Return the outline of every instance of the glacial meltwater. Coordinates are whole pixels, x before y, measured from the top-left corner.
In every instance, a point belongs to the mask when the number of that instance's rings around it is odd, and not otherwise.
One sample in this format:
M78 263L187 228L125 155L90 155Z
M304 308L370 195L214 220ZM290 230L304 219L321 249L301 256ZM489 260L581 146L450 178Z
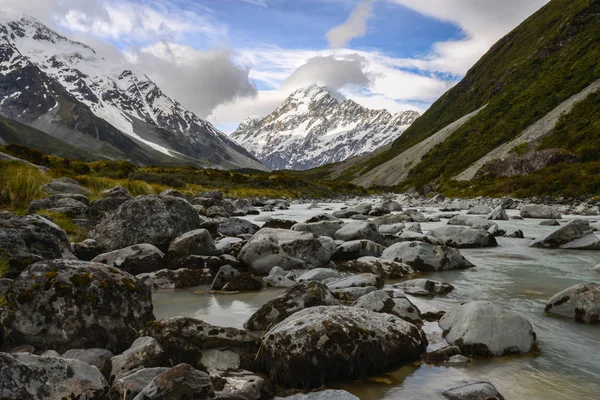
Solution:
M505 357L490 359L472 359L471 364L443 367L409 365L385 375L357 382L332 383L330 387L344 389L364 400L393 399L442 399L441 392L468 382L487 381L492 382L507 399L530 400L600 399L600 326L579 324L570 319L544 315L545 301L555 294L577 283L600 281L600 273L591 269L600 262L600 251L576 251L535 249L527 247L533 238L551 231L556 227L540 226L540 219L494 221L504 230L522 229L527 239L497 238L499 246L494 248L459 250L476 267L468 270L454 270L428 274L428 278L453 284L456 288L449 295L432 298L411 298L420 309L448 309L454 305L473 300L489 300L526 318L534 325L540 353L534 356ZM215 325L241 328L244 322L262 305L283 291L282 289L266 289L255 293L217 294L203 292L201 287L192 290L158 291L153 294L156 318L181 315L195 317ZM309 209L309 205L293 205L289 210L246 217L259 225L265 216L303 221L317 214L339 210L344 204L322 204L319 208ZM421 223L424 232L447 223L445 218L441 222ZM429 334L436 331L437 323L427 323L423 329ZM425 216L440 215L439 210L426 208ZM561 224L575 217L564 216ZM436 340L430 340L430 346L436 346ZM508 215L517 215L514 210Z

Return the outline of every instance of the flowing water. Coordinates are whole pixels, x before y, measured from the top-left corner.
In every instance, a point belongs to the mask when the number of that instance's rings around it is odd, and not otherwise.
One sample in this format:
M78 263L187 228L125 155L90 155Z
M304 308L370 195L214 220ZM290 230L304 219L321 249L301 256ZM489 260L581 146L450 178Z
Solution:
M580 282L600 281L600 273L591 270L600 262L600 251L545 250L529 248L530 239L498 238L499 247L493 248L461 250L462 254L477 266L464 271L448 271L427 275L432 279L452 283L456 289L446 296L429 299L414 299L419 308L447 309L457 304L472 300L489 300L525 317L534 325L540 351L540 355L498 358L487 360L473 360L471 364L449 367L407 366L379 378L357 382L332 384L332 387L346 390L365 400L394 399L441 399L441 391L469 382L485 380L492 382L507 399L530 400L600 399L600 327L578 324L569 319L543 315L545 301L557 292ZM260 292L229 295L202 293L195 290L154 292L155 315L159 318L178 315L193 316L215 325L239 327L263 304L279 294L282 290L264 290ZM497 221L502 230L521 229L527 238L533 238L556 228L539 225L539 220L511 221ZM307 205L293 205L290 210L274 213L269 216L301 221L323 212L323 208L310 210ZM446 220L440 222L421 224L424 231L445 224ZM326 204L334 210L340 209L341 204ZM435 324L427 324L426 331L435 330ZM262 215L248 218L259 223ZM437 213L433 209L426 216Z

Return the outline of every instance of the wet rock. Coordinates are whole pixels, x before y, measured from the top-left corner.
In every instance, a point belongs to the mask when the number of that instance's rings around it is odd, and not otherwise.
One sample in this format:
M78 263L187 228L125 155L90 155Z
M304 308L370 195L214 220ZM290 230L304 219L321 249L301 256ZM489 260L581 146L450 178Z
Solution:
M354 260L363 257L380 257L385 249L384 246L369 240L353 240L351 241L345 242L338 246L337 247L331 258L334 261L341 261Z
M331 257L331 251L313 234L288 230L265 228L256 233L243 248L239 255L239 259L257 273L268 274L274 266L278 266L285 270L314 268L326 265Z
M106 349L94 348L88 349L72 349L62 354L61 358L75 359L98 368L102 372L105 377L109 377L111 369L111 360L114 355L112 352Z
M352 222L344 226L335 233L335 239L340 240L346 241L363 240L363 239L368 240L375 242L381 242L382 238L381 235L374 224L370 222L365 222L359 221L357 222Z
M40 356L47 357L54 357L59 358L61 357L59 353L53 350L46 350L48 351L44 351Z
M523 239L524 238L524 234L522 230L512 230L514 231L510 231L505 234L504 237L513 238Z
M41 261L30 266L16 279L6 295L6 305L1 316L7 343L19 344L28 343L42 349L52 349L60 352L75 348L99 347L119 352L125 349L137 336L137 331L154 318L150 290L143 283L127 273L103 264L68 260Z
M447 346L427 353L424 357L424 362L431 364L439 364L449 360L456 355L460 355L461 351L458 346Z
M547 248L578 249L600 249L600 240L589 226L589 221L580 219L576 219L546 235L541 236L531 243L530 247Z
M458 248L470 248L495 247L498 245L496 239L488 232L482 229L467 228L460 226L442 226L431 231L429 234L434 237L442 241L446 246Z
M312 223L322 221L340 221L340 218L334 216L330 214L319 214L313 217L304 222L308 223Z
M108 390L108 384L105 378L97 368L77 360L52 357L37 356L23 353L10 355L6 353L0 353L0 398L7 399L65 399L69 398L88 399L101 398Z
M87 239L79 243L73 243L72 247L74 255L79 259L83 261L90 261L98 255L104 253L96 241L92 239Z
M560 213L553 208L549 206L545 205L533 204L529 204L522 207L521 206L520 215L523 218L546 219L561 219L562 217Z
M508 214L506 212L503 206L501 204L488 214L487 219L490 220L509 220Z
M47 184L43 185L42 188L47 194L51 195L55 195L67 193L76 194L89 195L89 190L84 187L78 182L72 178L64 177L53 180Z
M298 223L295 221L290 220L274 219L270 219L266 221L262 227L263 228L287 229L292 229L290 228Z
M249 234L253 235L260 230L260 227L254 224L247 220L239 218L231 218L226 220L220 224L218 229L218 233L225 236L235 237L244 234Z
M349 288L362 287L368 287L373 286L379 288L383 288L383 280L378 276L374 274L368 273L362 273L364 274L353 275L346 277L340 279L335 281L328 284L329 290L336 290Z
M504 400L504 398L491 383L485 382L478 382L455 388L444 392L443 391L443 396L451 400Z
M165 361L165 354L164 350L157 341L157 340L151 337L140 337L134 341L130 348L119 355L115 356L111 359L111 381L117 380L130 373L148 367L159 367Z
M220 371L235 370L240 368L240 356L238 353L228 350L209 349L211 350L205 350L202 354L201 363L204 368L212 375Z
M352 306L369 310L380 313L384 313L394 315L407 321L419 326L423 323L421 319L420 311L406 296L402 291L395 289L388 289L386 290L380 290L369 293L359 298Z
M308 232L314 234L318 236L327 236L335 239L335 233L345 225L343 221L338 220L331 221L327 220L311 223L298 223L291 227L292 230L300 232Z
M150 244L140 244L106 253L101 254L95 257L92 262L102 263L122 270L135 275L156 271L164 267L164 253L154 246Z
M9 212L0 212L0 258L8 262L9 272L3 277L14 278L29 265L45 259L76 259L71 250L71 245L64 230L49 220L38 215L16 216Z
M248 330L263 330L267 329L272 325L279 323L291 315L306 308L318 306L330 306L339 304L327 286L318 282L311 281L301 283L294 287L287 290L277 297L269 301L253 314L250 318L244 325Z
M238 209L242 211L247 215L256 215L260 214L259 210L258 210L253 206L251 201L247 199L237 199L233 201L233 205Z
M548 313L565 316L571 318L580 323L596 324L600 323L600 284L596 283L581 283L566 289L553 296L547 303L544 311Z
M444 365L463 365L468 364L472 361L469 358L459 354L451 357L446 361L445 360Z
M259 363L274 382L287 387L306 388L318 387L329 381L338 380L359 379L369 375L374 375L417 360L424 353L427 346L425 335L419 328L395 316L377 313L359 308L339 306L320 306L306 309L295 313L266 332L258 358Z
M222 206L218 206L217 205L209 207L206 210L206 215L210 218L220 218L218 217L226 218L230 217L230 213Z
M188 364L180 364L171 368L157 376L136 396L134 400L167 400L196 399L201 400L213 398L215 396L210 377L205 373L194 368Z
M339 278L341 274L337 271L332 269L326 268L316 268L305 272L297 278L298 282L311 281L322 281L329 278Z
M175 363L187 362L199 366L203 350L219 348L228 348L232 350L236 349L250 353L255 353L258 347L258 339L247 331L233 328L217 327L209 324L201 320L188 317L171 317L149 323L141 334L155 338L165 350L168 359Z
M89 237L96 240L101 246L110 251L141 243L148 243L157 247L162 251L166 251L173 240L184 233L198 228L201 222L198 213L187 201L176 197L140 196L123 203L114 213L107 214L90 232Z
M210 284L214 278L208 270L181 268L176 270L167 269L163 269L155 272L136 275L137 280L138 279L152 289L180 289L200 286Z
M414 279L394 284L394 287L401 289L408 294L416 296L432 296L449 293L454 290L454 286L450 284L422 278L420 279Z
M216 395L216 399L230 400L231 399L256 400L272 398L273 391L268 379L248 371L241 370L221 372L213 378L213 383Z
M240 275L240 272L231 266L229 265L225 265L221 267L215 276L211 286L211 290L221 290L229 282L234 278Z
M243 291L257 291L262 290L263 286L262 282L255 278L251 276L247 275L240 275L234 277L228 282L223 286L222 291L228 291L232 292Z
M397 224L392 224L380 225L378 228L379 232L383 235L394 235L400 232L404 229L405 229L405 224L403 223L395 223Z
M191 255L214 256L220 255L208 230L204 229L199 229L187 232L173 240L168 249L168 255L170 259L174 259Z
M346 391L329 389L324 391L312 392L304 394L297 394L283 398L275 398L275 400L340 400L360 400L359 398Z
M557 220L553 219L549 219L551 220L545 220L541 221L539 225L544 226L560 226L560 224Z
M36 350L34 346L25 344L27 345L22 345L11 348L7 352L13 354L23 353L27 353L34 354Z
M445 337L448 342L459 347L463 355L472 356L487 357L526 353L535 350L536 335L530 322L518 315L504 310L499 306L487 301L474 301L456 307L445 314L439 321L439 325L444 331Z
M441 240L429 235L426 235L421 233L405 230L398 237L398 241L395 243L402 242L422 242L427 243L433 245L441 245L443 244Z
M281 268L276 266L272 268L268 276L263 278L263 282L270 286L282 288L288 288L297 285L297 282L287 278L287 272Z
M244 244L244 240L240 238L228 237L218 239L215 243L215 247L217 251L223 254L230 254L235 253L236 255Z
M381 258L373 257L362 257L358 259L341 263L336 266L336 270L341 272L358 273L372 273L380 277L385 280L390 279L398 279L414 273L415 271L407 264Z
M492 211L491 207L485 206L475 206L471 208L467 211L468 216L469 215L487 215L491 213Z
M469 226L473 228L482 229L487 231L489 229L493 226L498 224L482 218L466 215L457 215L448 220L448 225Z
M121 378L113 383L110 394L116 393L115 397L120 398L118 399L132 400L156 377L169 369L166 367L158 367L154 368L144 368L136 371Z
M438 246L432 245L422 242L402 242L394 245L386 249L382 254L382 258L405 263L409 265L416 271L438 271L450 269L461 269L473 267L473 264L467 260L455 249L450 248L446 246Z

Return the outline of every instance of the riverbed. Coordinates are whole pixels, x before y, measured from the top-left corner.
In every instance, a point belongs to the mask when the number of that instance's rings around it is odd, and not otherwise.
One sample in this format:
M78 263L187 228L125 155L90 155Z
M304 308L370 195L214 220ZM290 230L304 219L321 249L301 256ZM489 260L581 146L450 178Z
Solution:
M522 229L527 239L497 238L499 246L494 248L461 250L462 254L477 267L468 270L431 273L428 278L454 284L455 290L446 296L429 299L419 298L415 300L420 308L449 309L454 305L473 300L489 300L526 318L534 325L541 354L534 356L505 357L486 360L473 360L469 365L448 367L408 366L375 379L357 382L344 382L330 386L349 391L364 400L395 399L442 399L441 392L464 383L483 380L492 382L507 399L530 400L600 399L600 327L578 324L569 319L543 315L546 300L559 291L581 282L600 282L600 274L591 269L600 262L600 251L545 250L527 247L532 238L551 231L556 227L540 226L540 220L520 220L496 221L502 230ZM241 328L244 322L262 305L283 291L279 289L267 289L257 293L223 294L200 293L197 288L189 290L157 291L153 295L156 318L180 315L195 317L215 325ZM328 203L312 209L307 205L294 205L288 210L246 217L260 226L266 216L302 222L314 215L325 212L330 213L341 208L341 203ZM423 232L447 223L443 219L439 222L421 224ZM428 216L445 214L434 208L427 208L424 214ZM571 219L580 217L564 216L561 225ZM509 211L509 215L516 215L517 211ZM595 222L600 217L588 217Z

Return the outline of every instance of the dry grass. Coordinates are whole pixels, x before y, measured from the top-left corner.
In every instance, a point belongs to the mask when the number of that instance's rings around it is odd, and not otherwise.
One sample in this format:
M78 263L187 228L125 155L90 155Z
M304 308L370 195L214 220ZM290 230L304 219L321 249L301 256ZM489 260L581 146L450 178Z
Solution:
M46 210L40 210L37 214L45 215L49 217L53 220L55 224L62 228L67 234L71 242L80 242L86 239L88 234L88 230L81 227L76 224L73 219L61 213L57 213Z
M17 208L27 208L30 202L37 199L45 198L46 196L41 187L50 181L50 177L33 167L19 163L7 162L0 162L0 204L7 205Z

